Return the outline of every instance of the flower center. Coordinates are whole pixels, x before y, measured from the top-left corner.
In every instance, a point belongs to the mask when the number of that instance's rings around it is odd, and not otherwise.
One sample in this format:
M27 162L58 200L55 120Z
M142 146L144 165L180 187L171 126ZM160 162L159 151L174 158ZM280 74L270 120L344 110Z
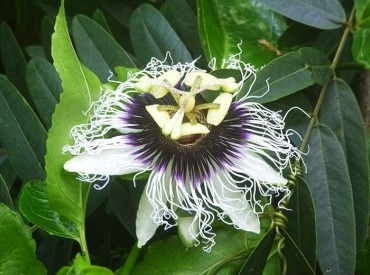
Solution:
M169 70L155 79L144 75L135 85L135 89L140 92L148 92L158 99L162 98L170 93L177 105L154 104L146 106L146 109L153 119L162 130L162 134L169 137L174 140L178 140L180 144L186 145L195 143L202 135L208 134L210 125L217 126L223 121L230 107L232 100L232 93L236 92L239 88L239 83L235 83L235 79L231 77L223 79L201 71L192 71L182 75L177 71ZM196 104L196 96L207 90L210 91L219 91L220 93L212 103L208 103ZM186 85L179 85L190 88L187 90L181 90L175 87L180 83Z

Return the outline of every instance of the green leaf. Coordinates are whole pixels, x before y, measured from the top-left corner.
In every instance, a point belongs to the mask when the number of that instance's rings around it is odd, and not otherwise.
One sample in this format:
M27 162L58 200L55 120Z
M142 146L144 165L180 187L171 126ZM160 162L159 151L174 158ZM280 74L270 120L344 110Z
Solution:
M370 2L367 0L354 0L354 4L356 17L356 24L361 24L361 21L366 20L370 17Z
M0 174L0 203L2 203L9 207L12 210L14 210L14 206L10 195L8 187L2 176Z
M254 249L245 262L242 268L239 273L240 274L261 274L264 269L267 260L274 242L275 237L276 233L275 228L272 228L272 229L268 231L255 249Z
M30 107L17 90L4 76L0 75L0 139L8 154L13 167L17 174L23 182L33 179L39 179L41 180L45 178L45 173L42 167L45 149L46 132Z
M285 239L284 244L283 253L287 260L288 268L287 266L288 271L287 274L296 275L294 274L307 275L315 275L314 269L311 268L312 264L309 263L305 257L305 256L291 237L283 228L280 228L281 232Z
M105 83L111 75L115 67L120 66L131 67L135 67L134 63L126 52L122 48L102 27L92 20L85 16L81 15L77 15L73 20L72 25L72 34L74 39L74 43L79 57L84 65L98 75L102 83Z
M353 192L353 196L356 224L356 238L358 251L362 248L368 235L368 220L369 214L368 207L369 203L368 158L366 150L366 138L362 115L355 96L348 85L342 79L337 79L330 82L328 86L327 91L321 110L320 117L320 121L330 127L332 131L336 134L341 144L345 154Z
M58 74L53 66L49 62L42 58L33 58L27 65L26 78L29 91L34 104L39 112L41 118L45 124L48 129L51 125L52 114L53 114L61 92L61 81Z
M52 60L51 53L51 36L54 30L54 23L50 18L45 16L42 21L41 24L41 33L42 37L41 38L43 47L48 61Z
M4 68L8 78L13 84L21 93L26 100L30 99L27 92L25 79L26 61L19 45L16 40L15 36L9 26L4 22L1 24L0 39L1 43L0 44L1 47L0 50Z
M217 68L221 68L223 59L228 58L230 54L238 54L242 49L242 60L249 62L257 67L264 65L275 58L280 54L275 48L278 39L286 28L285 20L279 15L266 8L257 1L245 1L231 0L227 1L217 0L198 0L198 22L200 37L207 60L211 61L212 58L216 58Z
M297 249L302 253L305 260L314 271L316 268L316 237L315 216L314 207L310 191L305 180L299 177L296 182L296 186L293 190L293 194L291 198L288 207L293 210L284 212L289 220L286 234L288 234L294 244L290 243L289 245L294 246L289 248L293 252ZM293 258L292 263L295 262Z
M56 20L55 31L52 37L52 53L54 60L54 64L62 80L63 92L60 97L60 102L57 106L52 121L52 126L49 131L49 136L47 142L47 153L45 159L46 163L47 181L47 190L51 206L63 216L75 223L78 228L80 233L83 233L85 218L85 211L90 184L78 182L75 174L65 172L63 168L64 163L71 158L71 156L62 154L62 150L65 145L72 142L69 132L74 125L88 122L88 116L84 115L93 101L98 98L100 90L100 83L97 77L80 63L74 50L68 32L63 2Z
M36 248L35 242L32 238L31 230L26 226L24 224L19 214L11 210L4 205L0 203L0 215L1 219L0 228L0 241L1 245L0 254L0 274L34 274L36 275L47 274L45 269L41 263L37 259L35 254Z
M180 62L184 63L192 61L192 58L190 54L183 43L161 13L157 11L154 7L148 4L142 4L132 15L130 21L130 34L133 47L138 58L142 64L146 64L154 57L160 60L164 60L167 52L170 52L172 58L175 63ZM167 60L167 63L171 63L171 60Z
M256 78L253 77L245 82L237 97L239 99L246 95L249 91L249 96L254 96L253 101L261 103L270 102L294 93L315 83L311 73L306 59L298 52L291 52L272 61L256 73Z
M330 79L332 74L331 64L327 57L321 52L313 48L304 47L306 48L300 48L299 52L306 60L309 65L309 70L310 70L312 74L312 78L314 79L316 84L322 85L326 84Z
M327 127L323 125L319 125L314 127L309 140L310 152L305 158L305 162L308 171L304 176L309 186L314 204L317 234L317 249L318 261L322 271L334 274L354 274L356 248L355 237L355 226L353 198L352 191L344 154L341 145L332 131Z
M204 274L221 264L224 260L239 256L246 249L244 246L244 238L245 232L229 227L222 230L215 230L216 236L216 244L212 249L211 253L205 253L202 248L202 243L199 247L193 248L186 248L181 242L178 236L171 236L166 240L155 243L148 248L148 251L144 257L143 261L138 264L134 270L133 274L174 274ZM238 266L231 265L228 270L223 273L219 270L219 274L236 274L242 263L238 262ZM223 268L227 269L228 265Z
M23 187L19 203L19 207L23 215L31 222L46 230L49 234L72 239L79 241L79 235L77 230L76 225L67 220L63 217L57 212L52 209L48 200L48 196L46 188L46 184L40 181L30 181Z
M111 36L113 36L112 32L111 31L108 23L103 13L100 9L97 9L93 14L92 19L97 23Z
M187 1L179 0L167 0L164 5L162 6L161 11L167 19L176 32L180 37L189 50L192 56L197 58L204 54L202 48L199 35L197 31L197 18L195 13L192 9ZM165 6L165 11L163 11L163 6Z
M285 16L291 19L307 25L322 29L333 29L341 27L345 23L346 17L345 12L343 8L340 3L336 0L325 1L319 0L276 0L272 1L266 0L261 0L261 2L273 10L280 13Z
M370 27L368 28L362 28L356 29L353 35L352 52L354 57L356 61L366 67L364 68L370 69L370 51L366 50L370 48Z
M108 275L113 275L114 273L110 270L109 269L104 267L91 265L78 253L75 258L72 266L70 267L64 267L60 270L57 273L57 275Z

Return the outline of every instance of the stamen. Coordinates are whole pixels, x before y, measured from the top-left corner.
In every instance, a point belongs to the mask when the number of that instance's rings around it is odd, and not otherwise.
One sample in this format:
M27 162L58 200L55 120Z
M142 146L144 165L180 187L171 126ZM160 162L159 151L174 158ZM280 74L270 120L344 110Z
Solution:
M195 105L195 97L189 93L185 95L183 95L181 96L179 102L179 106L185 109L185 113L189 113L194 109Z
M170 118L169 114L165 111L160 110L158 103L153 105L150 105L145 107L148 112L161 129L162 128L163 128L166 123L170 120Z
M210 132L209 130L205 125L198 123L194 125L188 122L181 124L181 134L182 136L198 134L207 134Z
M217 109L209 109L207 115L207 121L209 124L217 126L218 125L222 122L226 115L230 107L232 100L232 95L228 93L221 93L213 102L213 103L217 103L221 106Z
M167 136L170 135L171 139L176 140L180 138L181 136L181 125L183 120L184 114L184 110L180 108L170 120L170 121L167 122L162 129L162 133Z

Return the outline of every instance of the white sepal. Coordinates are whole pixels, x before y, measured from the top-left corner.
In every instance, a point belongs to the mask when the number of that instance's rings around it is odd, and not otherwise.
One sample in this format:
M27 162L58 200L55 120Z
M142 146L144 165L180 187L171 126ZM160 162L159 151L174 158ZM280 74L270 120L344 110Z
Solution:
M138 241L137 245L139 249L140 248L146 244L154 235L158 227L158 223L157 225L153 220L151 216L153 209L152 205L148 199L146 192L144 191L141 196L137 213L136 222L136 234Z
M244 150L243 155L245 156L241 159L235 161L244 169L245 173L255 180L261 182L270 184L278 186L282 186L287 184L287 180L282 176L280 172L277 171L258 155L248 150Z
M143 165L135 159L136 158L130 154L133 152L126 149L107 149L95 154L86 153L74 157L70 160L64 164L64 169L69 172L75 172L80 174L103 175L121 175L135 173L143 170Z
M178 234L183 244L187 247L192 247L196 244L198 243L198 242L195 236L199 234L199 226L198 222L196 222L194 217L180 217L177 219L178 227Z

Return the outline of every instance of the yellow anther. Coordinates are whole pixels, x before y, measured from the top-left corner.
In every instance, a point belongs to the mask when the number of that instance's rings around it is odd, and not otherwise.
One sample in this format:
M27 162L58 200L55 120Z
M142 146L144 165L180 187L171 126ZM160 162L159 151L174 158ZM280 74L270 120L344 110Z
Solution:
M207 115L207 121L209 124L217 126L218 125L222 122L226 115L230 107L232 100L232 95L229 93L222 93L212 102L215 103L220 104L220 107L216 109L209 109Z
M192 111L195 106L195 97L189 93L187 94L182 94L179 100L179 106L183 108L184 108L185 113L188 113Z
M181 136L191 135L198 134L207 134L210 132L208 128L204 125L199 123L197 123L194 125L189 122L188 122L181 124Z
M176 140L180 138L181 136L181 125L183 120L184 114L184 110L180 108L168 122L166 123L162 129L162 133L167 136L170 135L171 139Z
M148 112L161 129L162 128L163 128L166 123L170 120L170 116L169 115L166 111L162 111L158 110L158 104L153 104L155 105L150 105L145 107Z

